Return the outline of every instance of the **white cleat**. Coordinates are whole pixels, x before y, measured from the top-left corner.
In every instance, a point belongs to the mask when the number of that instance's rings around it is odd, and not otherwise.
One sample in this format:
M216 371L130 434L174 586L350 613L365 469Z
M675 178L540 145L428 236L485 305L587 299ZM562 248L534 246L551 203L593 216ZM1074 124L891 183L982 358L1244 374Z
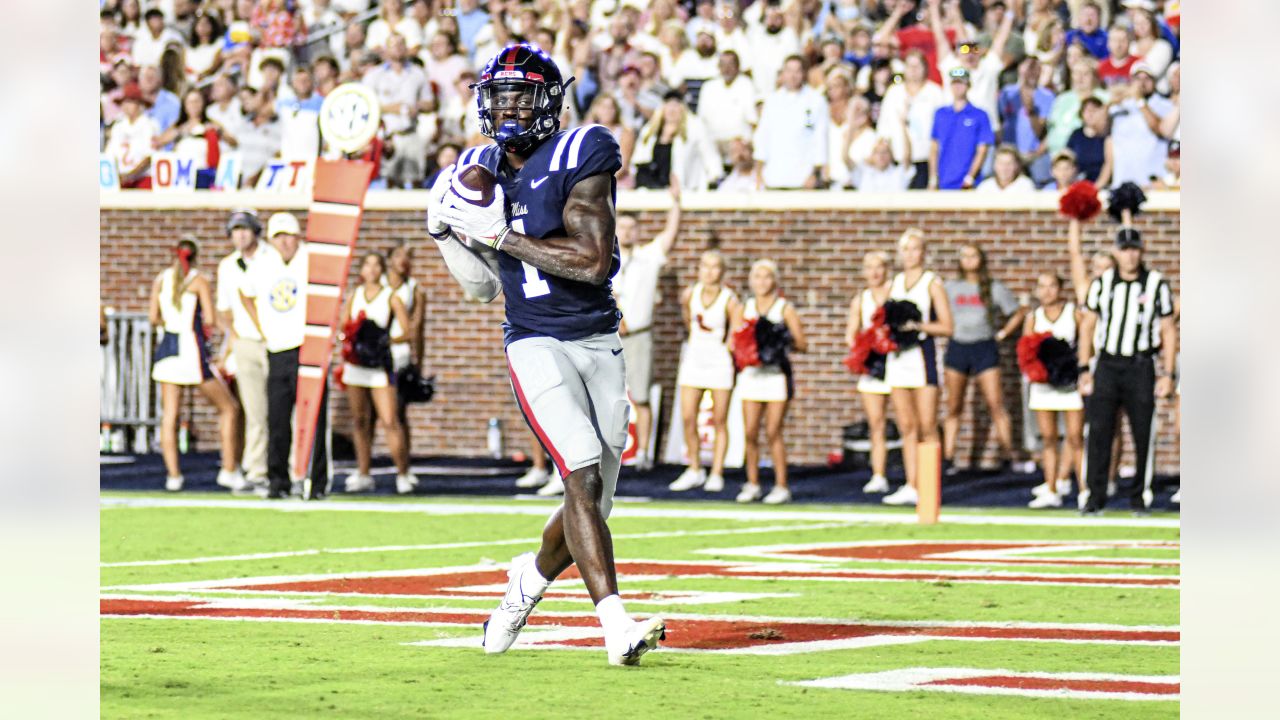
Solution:
M754 501L760 499L763 493L759 484L746 483L735 499L737 503L749 503Z
M172 476L166 477L165 486L165 490L171 492L181 491L184 484L184 477L180 475L178 476Z
M636 622L615 644L606 639L606 646L609 664L631 666L638 665L642 656L649 651L658 648L661 640L665 640L665 621L660 617L654 617L647 620Z
M1054 508L1062 507L1063 502L1061 496L1054 492L1048 492L1037 495L1028 503L1028 507L1033 509Z
M918 503L918 497L916 489L909 485L905 484L895 492L883 498L882 501L884 504L897 506L914 505Z
M413 473L409 472L410 473L398 474L396 478L396 492L402 495L414 493L418 486L418 479Z
M557 475L553 475L550 480L536 491L536 495L544 497L563 495L565 490L563 480Z
M252 487L239 470L232 471L220 470L217 476L216 481L217 485L228 489L237 494L244 492Z
M718 493L722 491L724 487L724 479L722 475L712 473L708 475L705 482L702 486L702 488L705 492L712 493Z
M551 478L548 470L531 467L526 473L516 480L515 485L518 488L525 489L538 488L547 484Z
M1072 484L1070 480L1065 479L1057 481L1056 485L1057 493L1061 496L1069 495L1072 489Z
M372 476L362 474L357 472L350 475L346 478L344 485L344 493L357 493L370 492L375 490L376 485Z
M687 468L676 480L669 484L668 489L672 491L679 492L687 491L703 486L706 481L706 474L704 470L700 469Z
M790 502L792 498L792 494L788 488L775 486L763 499L763 504L772 505L782 504Z
M865 494L880 493L887 493L889 490L889 485L886 477L882 475L873 475L870 480L863 486L862 491Z
M509 582L502 601L497 608L483 624L483 646L486 653L493 654L502 653L510 648L527 622L528 617L541 599L541 596L533 597L526 596L519 589L520 578L523 570L528 564L534 562L535 557L533 553L527 553L514 559L511 567L508 572Z

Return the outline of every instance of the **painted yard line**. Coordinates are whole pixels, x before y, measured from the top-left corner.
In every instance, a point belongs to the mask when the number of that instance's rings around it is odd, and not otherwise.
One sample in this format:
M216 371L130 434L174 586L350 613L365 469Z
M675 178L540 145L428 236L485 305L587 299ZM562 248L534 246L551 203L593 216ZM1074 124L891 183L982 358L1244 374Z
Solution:
M162 560L148 560L99 563L101 568L179 565L234 561L268 559L325 554L350 554L384 552L423 551L514 545L532 545L538 543L538 537L500 540L409 545L308 549L302 550ZM851 526L851 523L821 523L806 525L776 525L757 527L714 529L691 531L661 531L612 535L614 539L645 539L725 535L756 534L789 531L829 529Z
M270 510L282 512L359 512L427 514L444 516L463 515L517 515L546 517L555 506L513 504L350 501L330 500L319 502L221 499L126 497L105 497L100 499L102 509L137 508L202 508ZM715 519L735 521L819 521L873 524L917 524L914 511L888 512L765 510L636 507L621 505L614 508L610 517L685 519ZM1181 523L1175 518L1094 517L951 514L943 514L942 522L961 525L990 525L1064 527L1115 527L1165 529L1178 529Z
M797 561L831 564L854 562L947 565L951 564L982 565L1161 568L1179 566L1181 561L1174 559L1103 557L1029 557L1031 553L1052 553L1058 550L1074 551L1089 550L1163 548L1181 548L1177 541L1109 540L1090 541L949 539L945 540L892 540L882 541L820 542L722 548L708 548L693 550L699 554L727 555L771 560Z
M1178 700L1180 696L1180 675L1128 675L1097 673L1066 673L1022 672L999 669L959 668L906 668L881 672L855 674L779 684L819 688L897 692L926 691L987 695L1008 695L1068 699L1143 701L1161 700Z

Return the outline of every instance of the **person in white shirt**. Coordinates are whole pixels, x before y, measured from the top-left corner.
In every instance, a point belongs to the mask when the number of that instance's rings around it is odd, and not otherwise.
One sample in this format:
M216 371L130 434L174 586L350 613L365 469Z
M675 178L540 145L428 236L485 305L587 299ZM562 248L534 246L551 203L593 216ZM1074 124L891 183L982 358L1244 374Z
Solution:
M1111 140L1113 147L1113 170L1110 187L1118 187L1125 182L1132 182L1144 187L1149 186L1154 179L1164 175L1164 164L1168 154L1168 141L1161 133L1161 120L1175 109L1169 100L1155 93L1155 72L1144 62L1140 61L1131 68L1131 82L1127 88L1113 87L1111 109Z
M759 184L759 178L755 171L755 164L751 142L744 138L735 138L730 141L728 157L732 167L730 171L719 183L715 189L719 192L754 192L762 189Z
M723 173L723 165L715 145L698 119L688 111L679 92L673 90L668 92L660 109L640 131L631 158L634 167L637 187L662 188L678 183L682 188L692 191L706 190Z
M953 69L961 67L968 71L970 81L969 100L973 105L986 112L990 119L993 132L999 132L1000 120L997 102L1000 88L999 77L1004 68L1003 56L1005 47L1012 32L1015 16L1014 10L1006 9L989 48L984 51L973 38L961 38L954 51L946 37L938 5L930 3L929 16L937 53L937 66L941 75L946 78Z
M916 173L915 165L894 163L891 147L891 142L888 138L880 137L876 142L868 162L855 166L853 173L853 182L856 189L863 192L900 192L908 190Z
M666 76L674 87L684 86L692 91L719 74L718 59L714 32L710 29L703 29L697 33L695 45L684 50L676 59Z
M947 95L940 85L929 80L925 56L917 49L906 54L903 82L893 84L886 92L882 102L876 128L880 134L891 138L895 159L902 163L915 165L916 171L911 187L916 190L926 188L928 180L928 159L931 146L932 127L936 110L949 103ZM909 155L900 130L904 116L906 120L910 142Z
M616 230L621 258L619 271L612 280L615 296L622 318L619 327L626 369L626 384L632 403L636 406L637 468L644 470L652 469L652 460L648 453L653 415L649 403L649 390L652 384L652 356L653 350L652 323L659 276L679 235L681 219L679 183L673 182L670 187L671 205L663 230L648 243L638 244L639 231L637 217L631 213L621 213L618 217Z
M249 482L260 487L267 484L267 353L262 337L238 295L252 264L260 250L259 237L263 227L253 210L236 210L231 214L226 227L235 250L220 261L217 268L215 306L220 327L228 339L221 360L224 371L236 378L236 388L242 410L244 444L241 465Z
M389 187L411 187L423 178L426 158L426 146L423 136L417 132L418 114L435 112L436 102L425 72L422 68L408 61L405 40L402 36L392 33L386 43L387 62L365 74L361 82L371 88L377 96L381 105L382 122L387 132L391 155L382 165L382 175L388 182Z
M748 24L747 39L751 51L748 65L759 96L765 96L773 92L777 86L779 72L788 58L801 52L800 27L802 19L797 9L787 17L779 6L769 4L764 0L759 0L743 13Z
M719 57L719 77L712 78L701 86L697 115L718 147L723 157L729 155L729 143L733 138L750 137L758 120L755 89L750 79L740 73L740 58L734 50L724 50Z
M816 189L825 186L827 179L828 105L820 92L804 84L805 62L798 56L791 56L784 62L781 74L782 86L765 99L754 138L755 154L762 185L770 189Z
M975 192L1007 192L1011 193L1026 192L1035 192L1036 187L1033 181L1024 174L1022 162L1016 149L1010 145L1002 145L996 152L993 167L993 175L985 179L975 188Z
M136 66L159 65L161 56L168 45L174 43L185 47L186 41L178 32L166 26L163 11L153 7L144 14L144 24L134 38L130 53Z
M267 499L280 499L288 496L292 488L289 457L293 436L293 415L296 402L300 348L305 338L308 274L308 250L300 238L301 232L296 216L283 212L273 214L268 223L269 247L261 247L240 288L242 304L258 332L264 339L267 352L267 413L268 435L267 464L269 486L265 494ZM327 446L327 399L321 399L311 462L312 497L323 496L328 485Z
M143 113L143 107L147 102L139 86L134 82L125 87L120 100L120 106L124 116L112 124L105 153L115 160L122 188L150 188L150 166L153 141L160 133L154 121Z

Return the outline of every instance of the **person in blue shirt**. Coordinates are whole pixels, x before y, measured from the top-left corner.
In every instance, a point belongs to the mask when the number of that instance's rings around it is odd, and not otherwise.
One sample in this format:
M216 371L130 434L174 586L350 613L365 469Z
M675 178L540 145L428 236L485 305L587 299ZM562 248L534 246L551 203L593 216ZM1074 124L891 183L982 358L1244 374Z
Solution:
M1004 87L999 96L998 109L1001 120L1001 142L1013 145L1021 155L1033 181L1039 186L1051 180L1050 161L1044 139L1047 133L1047 118L1050 114L1055 96L1053 92L1039 85L1041 62L1034 56L1028 56L1018 66L1018 82Z
M138 84L144 95L152 104L145 114L154 120L160 133L162 133L170 128L176 123L181 112L181 103L177 95L162 87L162 75L159 67L154 65L145 65L140 68ZM169 145L163 149L169 150L173 146Z
M952 190L973 188L979 182L981 170L986 156L995 139L987 113L969 102L968 97L971 82L968 71L962 67L957 67L948 72L949 88L952 98L952 105L940 107L935 114L932 130L931 150L929 155L930 189Z
M300 65L294 70L290 80L290 86L293 91L294 96L277 99L275 106L277 114L294 113L301 111L311 111L318 114L323 103L324 99L315 89L314 79L311 70L306 66Z
M469 56L473 56L476 49L475 38L481 29L490 22L490 15L479 7L479 0L460 0L459 6L455 12L455 17L457 22L459 39L466 49Z
M1069 30L1065 35L1064 46L1068 46L1077 41L1092 55L1100 61L1109 58L1109 51L1107 41L1107 32L1101 26L1101 8L1094 0L1088 0L1076 11L1077 26Z
M607 127L592 124L561 132L560 116L568 83L548 54L536 46L517 44L505 47L487 64L475 86L481 132L496 143L464 150L453 172L443 171L431 189L427 224L453 276L474 296L489 302L501 291L505 297L505 348L512 388L522 414L561 474L565 499L544 528L540 549L514 559L505 596L484 626L483 647L488 654L509 650L551 581L575 563L597 609L610 665L634 665L666 635L660 616L636 623L627 613L619 596L611 536L607 524L627 437L629 416L618 312L609 280L620 270L620 253L615 231L616 172L621 168L620 146ZM482 173L477 166L495 176L492 199L462 180Z

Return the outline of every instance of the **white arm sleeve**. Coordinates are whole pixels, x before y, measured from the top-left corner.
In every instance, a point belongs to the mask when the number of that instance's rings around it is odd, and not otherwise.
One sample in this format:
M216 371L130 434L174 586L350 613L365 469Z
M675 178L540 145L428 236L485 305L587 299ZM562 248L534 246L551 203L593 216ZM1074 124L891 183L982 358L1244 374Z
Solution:
M444 240L437 240L436 244L451 274L468 295L486 303L495 299L501 290L501 284L498 277L496 253L489 253L469 247L451 232ZM486 258L492 254L492 259Z

